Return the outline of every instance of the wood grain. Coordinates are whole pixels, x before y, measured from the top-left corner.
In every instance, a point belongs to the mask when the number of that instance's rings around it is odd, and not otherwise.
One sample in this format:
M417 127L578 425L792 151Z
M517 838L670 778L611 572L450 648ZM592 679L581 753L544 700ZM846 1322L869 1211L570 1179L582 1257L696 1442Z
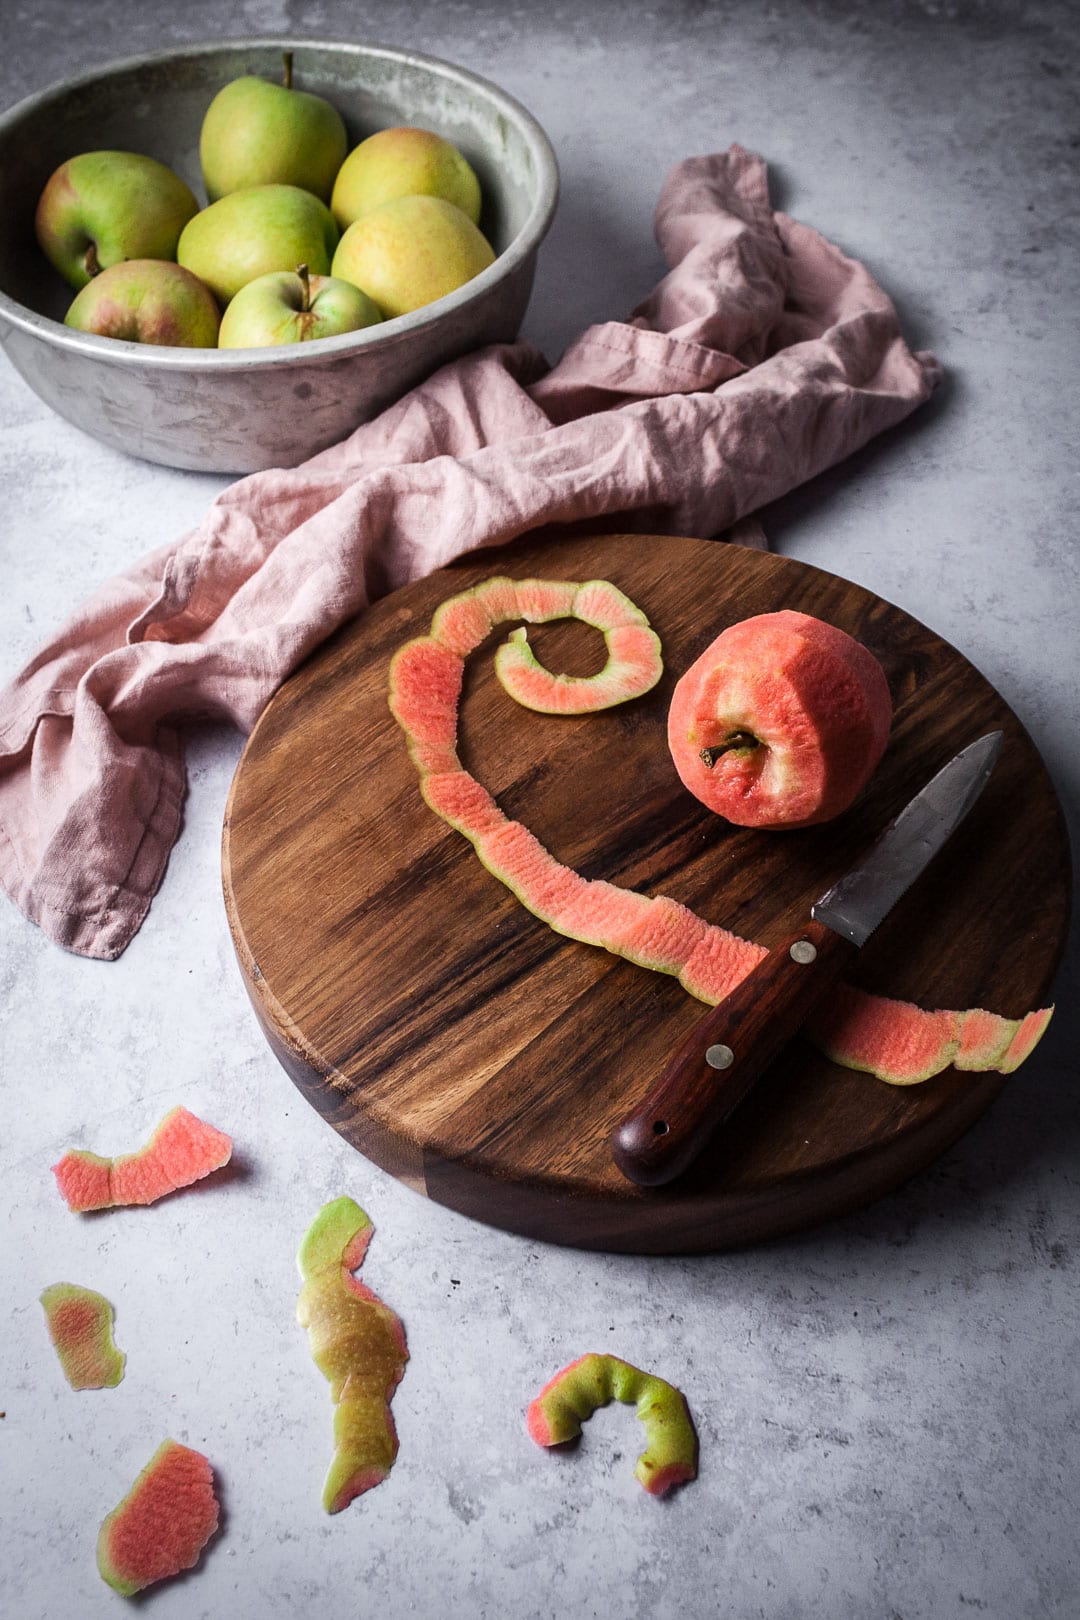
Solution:
M248 742L235 776L224 823L223 876L230 926L247 989L272 1048L305 1095L361 1153L429 1197L490 1224L566 1244L643 1252L693 1252L738 1245L804 1227L877 1198L943 1152L999 1094L1004 1077L947 1072L922 1085L899 1089L833 1065L801 1039L788 1045L688 1175L664 1188L633 1187L610 1162L610 1130L661 1073L703 1010L675 981L554 934L481 867L467 842L429 812L386 698L388 662L402 641L425 632L438 602L492 574L612 580L645 610L663 642L666 676L646 698L599 715L563 720L522 711L497 686L491 656L499 631L468 660L462 706L461 755L469 769L562 860L587 875L674 898L766 947L778 942L926 779L962 746L993 726L1005 730L1003 755L986 791L939 861L868 942L849 977L867 988L932 1007L981 1006L1014 1017L1045 1003L1065 937L1070 883L1066 833L1053 787L1031 740L1005 702L965 658L932 631L864 589L796 561L722 544L635 534L536 540L476 556L386 597L327 644L274 697ZM858 803L832 823L783 834L733 828L682 789L665 746L665 718L675 680L727 623L790 606L845 628L876 653L889 679L897 714L885 758ZM582 625L563 622L529 632L539 657L552 668L588 675L603 663L602 638Z

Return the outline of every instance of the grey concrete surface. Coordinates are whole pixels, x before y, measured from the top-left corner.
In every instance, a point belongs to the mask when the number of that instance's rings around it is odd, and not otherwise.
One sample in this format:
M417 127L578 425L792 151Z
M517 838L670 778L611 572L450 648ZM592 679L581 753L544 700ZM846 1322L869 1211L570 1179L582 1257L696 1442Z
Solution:
M1075 944L1057 983L1058 1012L1043 1045L980 1124L931 1170L870 1210L812 1234L745 1253L690 1260L582 1255L523 1241L442 1212L366 1164L310 1110L268 1054L232 962L217 876L221 813L241 739L221 730L194 740L185 828L146 926L121 961L103 966L64 955L0 904L0 1062L3 1088L0 1385L0 1613L18 1620L99 1620L123 1607L94 1571L97 1526L165 1433L206 1450L222 1480L226 1527L197 1572L147 1601L156 1617L405 1616L498 1620L729 1616L737 1620L1031 1620L1080 1614L1077 1326L1080 1215ZM7 0L1 105L81 67L169 42L285 29L415 46L472 66L526 101L553 137L565 185L524 331L553 358L584 322L626 312L661 271L649 226L657 188L673 160L738 140L767 156L780 203L867 261L899 301L910 338L942 356L947 386L912 422L763 514L775 547L864 583L930 624L970 656L1021 715L1047 759L1075 834L1079 791L1076 542L1078 11L1061 0L638 6L402 4L375 12L332 0L167 6L156 0L104 0L92 13L61 0ZM222 479L147 466L100 446L54 416L0 364L0 644L5 678L99 579L196 522ZM357 1196L378 1226L364 1275L405 1318L413 1356L395 1403L402 1451L390 1481L332 1519L318 1505L331 1428L328 1397L295 1321L295 1244L318 1204L343 1190ZM628 1408L599 1414L574 1455L542 1455L522 1432L523 1405L556 1366L587 1349L612 1350L679 1383L700 1427L701 1477L669 1502L647 1499L632 1478L637 1426ZM178 1101L233 1132L238 1160L225 1177L150 1209L78 1221L59 1206L48 1168L69 1143L121 1151ZM72 1395L44 1337L39 1290L60 1278L98 1287L114 1302L128 1373L118 1390Z

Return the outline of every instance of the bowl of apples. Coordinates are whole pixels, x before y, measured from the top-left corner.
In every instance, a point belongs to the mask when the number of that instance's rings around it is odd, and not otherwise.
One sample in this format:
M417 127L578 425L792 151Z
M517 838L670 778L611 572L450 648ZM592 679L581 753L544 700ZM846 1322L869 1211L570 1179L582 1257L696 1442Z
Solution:
M557 207L558 170L550 142L534 117L509 94L461 67L408 50L362 44L264 39L198 45L116 62L32 96L0 117L0 343L17 371L44 401L72 423L122 451L173 467L234 473L293 466L344 437L442 364L474 348L515 338L531 293L537 254Z

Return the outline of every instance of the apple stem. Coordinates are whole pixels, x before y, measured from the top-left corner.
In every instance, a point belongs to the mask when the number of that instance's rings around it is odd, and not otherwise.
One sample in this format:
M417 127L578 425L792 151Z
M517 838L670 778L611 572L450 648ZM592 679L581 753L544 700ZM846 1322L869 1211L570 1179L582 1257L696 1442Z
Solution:
M309 269L307 263L302 263L297 266L297 273L302 285L302 300L301 313L308 313L310 309L310 280Z
M87 274L91 279L101 272L101 266L97 254L96 243L90 242L84 256L83 264Z
M283 87L287 89L292 89L293 69L293 54L292 50L283 52Z
M735 731L721 743L701 750L699 756L708 769L712 769L719 758L726 752L738 749L750 749L760 746L759 740L751 733L744 731Z

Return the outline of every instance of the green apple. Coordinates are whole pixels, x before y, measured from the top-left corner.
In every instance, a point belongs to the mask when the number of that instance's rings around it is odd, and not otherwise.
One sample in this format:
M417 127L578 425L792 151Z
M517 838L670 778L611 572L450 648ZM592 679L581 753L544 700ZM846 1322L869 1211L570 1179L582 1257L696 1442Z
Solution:
M496 255L476 225L456 206L440 198L415 194L388 202L351 224L342 236L332 262L331 275L347 280L364 290L387 319L415 310L455 290L491 264Z
M68 160L53 173L40 196L35 215L35 228L39 244L52 265L77 289L84 286L97 271L128 259L174 259L181 230L199 207L189 187L165 165L140 153L106 150L83 153Z
M404 126L381 130L360 143L343 161L334 183L330 207L342 232L354 221L384 203L403 196L419 194L440 197L460 208L475 225L479 223L481 208L481 189L475 173L459 150L441 136L422 128Z
M102 270L77 294L65 317L65 324L78 330L118 339L165 346L211 348L217 345L220 312L211 291L195 276L173 262L134 258Z
M271 272L247 284L233 298L222 321L217 346L230 349L276 346L320 339L360 329L381 322L380 312L362 290L343 280L309 274L307 265L300 265L296 272Z
M207 195L212 202L232 192L264 184L279 183L297 186L315 193L324 203L329 200L334 180L349 147L344 121L331 103L321 96L292 88L292 54L285 53L285 82L282 86L254 76L241 77L226 85L214 98L205 114L200 137L200 158Z
M327 206L310 192L291 185L269 184L230 193L197 214L185 227L177 248L177 261L205 281L223 306L247 283L272 271L295 269L297 263L305 262L316 276L328 273L339 234Z

